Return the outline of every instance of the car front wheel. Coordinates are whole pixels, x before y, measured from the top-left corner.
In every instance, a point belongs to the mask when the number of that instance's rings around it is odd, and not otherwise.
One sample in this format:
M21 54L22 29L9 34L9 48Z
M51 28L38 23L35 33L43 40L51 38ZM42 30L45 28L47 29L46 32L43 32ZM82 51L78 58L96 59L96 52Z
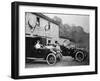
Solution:
M55 54L51 53L50 52L47 56L46 60L49 65L53 65L56 64L57 60Z

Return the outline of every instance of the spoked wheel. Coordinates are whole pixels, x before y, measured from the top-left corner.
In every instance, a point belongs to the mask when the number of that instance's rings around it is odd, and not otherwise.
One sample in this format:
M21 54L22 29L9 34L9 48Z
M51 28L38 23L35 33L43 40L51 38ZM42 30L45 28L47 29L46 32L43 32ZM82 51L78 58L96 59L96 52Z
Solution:
M48 55L46 59L46 60L49 65L53 65L56 64L57 61L56 58L55 54L52 53L48 54Z
M82 62L83 61L85 57L83 52L79 51L77 53L76 51L75 58L76 60L80 62Z

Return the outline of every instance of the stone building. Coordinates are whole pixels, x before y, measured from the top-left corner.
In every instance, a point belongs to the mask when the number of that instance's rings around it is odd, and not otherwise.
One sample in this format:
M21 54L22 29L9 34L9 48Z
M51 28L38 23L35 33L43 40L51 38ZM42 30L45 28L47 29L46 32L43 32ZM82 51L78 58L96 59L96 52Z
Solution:
M41 37L45 39L45 43L48 44L48 42L51 42L53 44L56 42L54 41L59 41L59 23L58 23L52 19L46 16L41 13L36 13L26 12L25 15L25 33L26 37L33 37L31 38L37 37Z

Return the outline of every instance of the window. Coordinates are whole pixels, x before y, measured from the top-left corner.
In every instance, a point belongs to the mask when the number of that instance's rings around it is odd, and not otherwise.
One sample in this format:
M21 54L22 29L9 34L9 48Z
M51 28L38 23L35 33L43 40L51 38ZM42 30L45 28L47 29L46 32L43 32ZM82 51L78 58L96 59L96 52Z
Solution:
M40 19L41 18L37 17L37 24L39 27L40 23Z
M47 45L51 45L51 40L48 40L48 41Z
M48 22L48 29L50 29L50 22Z
M50 29L50 22L48 20L48 23L45 27L45 31L51 30Z
M48 40L48 44L52 43L51 42L51 40Z

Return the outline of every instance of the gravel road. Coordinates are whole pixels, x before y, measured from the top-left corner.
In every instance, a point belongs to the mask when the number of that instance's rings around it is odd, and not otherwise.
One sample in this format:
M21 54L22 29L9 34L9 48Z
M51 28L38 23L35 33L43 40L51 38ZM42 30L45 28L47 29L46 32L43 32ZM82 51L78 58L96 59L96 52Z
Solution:
M89 61L88 60L82 61L84 62L79 62L75 61L72 57L68 56L63 56L63 60L61 62L57 62L55 65L51 66L47 64L45 60L39 59L31 60L30 62L26 63L25 67L28 68L34 68L37 67L35 68L40 67L50 67L63 66L76 66L85 65L89 65Z

